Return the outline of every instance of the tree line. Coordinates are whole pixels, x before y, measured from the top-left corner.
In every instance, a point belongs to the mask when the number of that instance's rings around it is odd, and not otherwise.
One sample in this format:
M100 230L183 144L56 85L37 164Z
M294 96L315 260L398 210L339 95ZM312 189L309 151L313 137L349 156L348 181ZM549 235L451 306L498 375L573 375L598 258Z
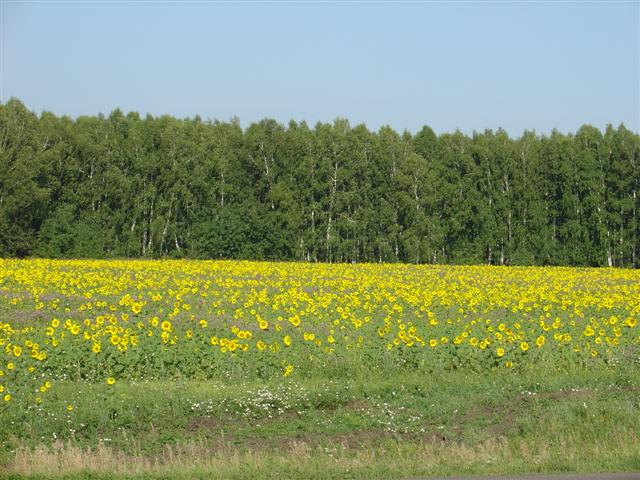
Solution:
M568 265L638 267L640 250L640 136L621 126L601 130L585 124L574 134L539 135L529 131L514 140L502 129L466 135L459 131L437 135L427 126L414 135L384 126L376 132L339 118L333 124L280 123L267 118L243 130L236 119L227 122L147 116L115 110L108 116L61 117L45 112L38 117L15 98L0 106L0 256L89 257L171 257L259 259L341 262L478 263L514 265Z

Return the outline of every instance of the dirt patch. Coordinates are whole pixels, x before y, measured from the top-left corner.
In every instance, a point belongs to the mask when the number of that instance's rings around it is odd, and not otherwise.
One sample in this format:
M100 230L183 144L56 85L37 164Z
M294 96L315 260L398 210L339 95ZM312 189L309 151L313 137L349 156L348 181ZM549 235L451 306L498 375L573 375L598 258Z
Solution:
M203 429L208 431L220 433L224 431L224 427L227 423L226 421L220 418L208 416L198 416L190 419L186 426L187 430L191 432L195 432Z
M319 410L330 412L334 412L338 410L366 410L371 407L370 403L365 400L361 399L359 400L350 400L343 402L336 401L338 402L325 403L321 402L315 407Z

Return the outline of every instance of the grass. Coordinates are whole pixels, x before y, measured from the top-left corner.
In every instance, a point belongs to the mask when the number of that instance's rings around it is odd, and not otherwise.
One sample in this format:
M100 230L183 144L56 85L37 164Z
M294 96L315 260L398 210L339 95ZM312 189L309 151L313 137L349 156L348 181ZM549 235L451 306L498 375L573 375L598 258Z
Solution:
M46 407L5 412L1 427L3 478L314 478L396 478L437 475L628 471L640 470L640 368L635 364L589 369L579 368L557 372L532 368L520 371L495 370L484 375L466 371L450 371L439 374L417 371L395 376L375 372L347 379L317 378L229 384L195 381L118 382L115 386L78 382L58 383Z

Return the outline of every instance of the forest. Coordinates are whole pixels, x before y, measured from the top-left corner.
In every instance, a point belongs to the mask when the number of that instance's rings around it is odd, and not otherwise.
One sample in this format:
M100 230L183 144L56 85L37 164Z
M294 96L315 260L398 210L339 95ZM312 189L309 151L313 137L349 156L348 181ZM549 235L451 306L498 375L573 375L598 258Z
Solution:
M0 105L0 257L97 258L193 258L290 260L314 262L388 262L461 264L611 266L637 268L640 264L640 136L622 126L607 126L604 132L585 124L574 134L526 132L513 139L502 129L464 134L459 131L437 135L427 125L414 135L385 126L374 132L363 125L351 126L345 118L313 126L291 120L287 126L269 118L242 128L236 118L227 122L122 113L118 108L106 116L83 116L76 119L45 112L37 116L15 98Z

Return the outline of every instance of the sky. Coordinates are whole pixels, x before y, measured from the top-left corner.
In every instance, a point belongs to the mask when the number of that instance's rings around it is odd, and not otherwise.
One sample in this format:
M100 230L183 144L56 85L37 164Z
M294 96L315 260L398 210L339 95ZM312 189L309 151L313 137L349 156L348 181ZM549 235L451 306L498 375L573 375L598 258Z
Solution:
M107 114L116 108L145 114L227 120L238 116L243 127L267 117L282 121L331 122L338 117L347 118L352 125L364 123L374 131L385 125L415 133L426 124L440 134L458 129L466 133L502 127L512 136L520 136L524 130L574 132L585 123L603 129L609 123L640 131L640 2L400 2L139 2L37 2L1 0L0 102L16 97L31 110L72 116Z

